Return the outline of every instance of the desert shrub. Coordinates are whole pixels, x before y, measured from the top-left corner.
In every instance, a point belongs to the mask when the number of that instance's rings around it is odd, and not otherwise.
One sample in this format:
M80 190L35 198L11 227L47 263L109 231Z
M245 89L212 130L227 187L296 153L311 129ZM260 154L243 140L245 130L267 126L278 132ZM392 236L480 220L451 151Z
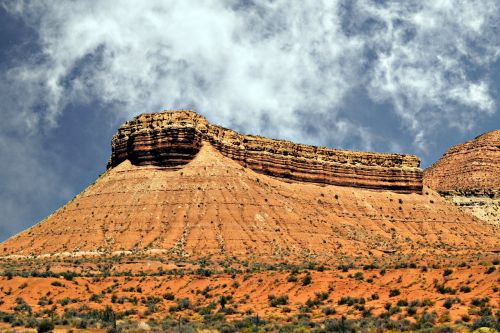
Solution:
M270 295L267 297L269 301L269 305L273 307L276 307L280 305L287 305L288 303L288 295L282 295L278 296Z
M376 263L372 263L372 264L365 265L363 266L363 270L367 270L378 269L379 267L380 266Z
M467 293L471 292L471 288L469 286L463 285L459 287L460 292Z
M296 275L294 274L292 274L288 276L287 281L290 282L297 282L298 279Z
M191 305L190 306L190 302L189 298L181 298L176 300L177 304L178 305L171 306L169 309L170 312L174 312L181 311L187 309L189 309Z
M397 306L403 307L408 306L408 301L405 299L400 299L399 301L398 299Z
M488 304L490 300L489 297L480 298L474 297L471 301L471 305L480 307L484 307Z
M164 299L169 300L174 300L175 298L174 294L170 293L165 293L163 296Z
M448 298L444 301L443 306L447 309L451 309L452 305L454 304L454 300L450 298Z
M336 310L334 308L330 307L325 307L321 309L322 313L326 315L332 315L336 314Z
M486 327L498 330L500 330L500 322L496 320L495 319L494 317L490 316L483 316L479 318L472 324L471 329L475 330L482 327Z
M395 297L400 295L400 290L398 289L391 289L389 293L389 297Z
M312 283L312 277L310 273L309 272L303 277L302 281L302 285L304 286L308 285Z
M356 327L355 327L351 321L347 320L343 317L341 319L337 319L329 320L325 322L325 328L326 332L351 332L353 333L357 331Z
M50 332L54 329L54 325L52 321L49 321L48 319L44 319L39 322L38 323L37 328L37 332L39 333L43 333Z
M15 305L16 304L12 309L13 310L16 312L26 312L31 313L32 311L32 310L31 306L27 304L23 298L19 297L17 297L15 301Z
M161 303L161 299L159 297L153 296L149 296L147 297L142 299L141 301L148 309L147 311L150 313L154 313L154 312L158 311L158 304Z
M439 293L444 294L452 294L452 295L456 294L456 290L450 287L445 286L445 284L440 284L437 282L435 282L434 285L435 288Z
M421 301L417 299L410 301L409 304L410 307L417 307L421 306Z
M412 316L416 314L417 312L417 307L413 306L411 306L407 308L407 311L408 315Z
M339 265L338 268L340 270L343 272L348 272L351 267L352 269L353 265L351 264L349 265Z
M426 307L434 305L434 302L431 300L427 298L423 300L421 304L422 307Z
M329 293L327 292L316 292L315 295L317 300L321 301L320 302L325 300L328 299L329 295Z
M357 272L354 274L354 278L357 280L364 280L364 274L361 272Z
M50 284L53 286L60 287L64 287L64 283L63 285L60 281L54 281Z
M453 270L448 268L443 271L443 276L446 276L444 277L451 275L453 272Z
M77 275L77 274L73 272L69 272L67 271L62 273L61 274L61 275L65 280L72 281L74 277L78 276Z
M73 298L65 297L57 302L63 306L65 306L71 303L76 303L80 301L78 298Z
M366 301L363 297L359 298L355 298L350 296L344 296L340 298L338 302L338 305L342 305L347 304L345 305L351 306L355 304L365 304L366 302Z
M362 312L362 316L363 318L367 318L372 316L372 310L370 309L363 309Z
M496 267L494 266L492 266L488 268L486 272L486 274L490 274L494 272L496 269Z
M321 302L317 299L310 299L310 298L306 301L305 305L309 308L312 308L317 306L321 304Z
M435 312L427 313L429 312L424 312L417 320L415 326L416 329L420 329L431 328L435 325L436 321L437 315Z

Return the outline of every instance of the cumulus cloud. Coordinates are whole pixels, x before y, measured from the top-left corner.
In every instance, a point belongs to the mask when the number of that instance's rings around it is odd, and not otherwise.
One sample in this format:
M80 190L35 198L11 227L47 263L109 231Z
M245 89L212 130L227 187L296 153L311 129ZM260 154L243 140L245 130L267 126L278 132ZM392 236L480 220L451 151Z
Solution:
M498 3L485 1L478 2L464 1L426 1L415 3L395 3L385 6L365 3L357 8L355 17L358 24L362 24L370 20L374 23L374 32L367 32L372 37L367 47L375 52L377 58L374 62L369 79L370 96L377 100L389 99L405 124L415 136L415 143L424 151L426 135L444 125L454 127L460 130L469 130L474 123L474 117L482 113L492 113L496 109L488 85L488 77L473 78L467 69L485 66L498 59L500 40L496 27L500 15Z
M36 154L45 135L57 126L69 104L105 105L98 112L114 113L121 122L140 113L172 108L192 108L204 114L213 122L246 132L316 144L326 144L348 148L368 150L384 147L401 151L427 152L429 138L439 129L449 128L465 131L474 127L478 117L490 115L497 109L491 90L492 75L488 69L500 58L499 6L496 0L466 1L433 0L396 2L370 1L267 1L261 0L151 1L1 1L2 7L36 31L36 39L31 53L11 61L7 68L0 68L3 79L0 89L0 99L10 101L0 106L4 120L0 125L1 150L3 157L17 151L27 151L13 159L4 161L2 180L17 174L12 167L23 162L33 166L24 172L32 181L23 185L28 192L52 182L62 184L50 163ZM399 127L406 137L396 142L375 125L356 117L348 98L353 99L361 91L378 113L374 117L398 119L389 125Z
M493 30L499 17L496 1L432 1L399 3L320 1L302 3L283 1L201 1L164 1L26 2L6 3L7 9L23 18L38 31L41 51L9 71L9 78L21 83L43 102L44 110L32 119L53 126L67 103L74 100L97 99L115 106L112 111L120 113L125 117L166 108L192 107L209 116L212 120L253 132L282 137L307 140L299 129L302 121L296 114L310 111L334 115L344 106L345 93L359 85L368 86L370 97L376 102L389 101L394 108L387 112L396 112L420 149L424 149L427 132L443 124L463 129L471 127L475 113L493 113L495 106L489 91L488 77L473 78L463 69L464 60L482 68L498 58L498 34ZM27 113L35 105L33 101L23 101ZM361 135L369 138L371 130L366 128ZM357 127L348 119L342 119L350 127Z

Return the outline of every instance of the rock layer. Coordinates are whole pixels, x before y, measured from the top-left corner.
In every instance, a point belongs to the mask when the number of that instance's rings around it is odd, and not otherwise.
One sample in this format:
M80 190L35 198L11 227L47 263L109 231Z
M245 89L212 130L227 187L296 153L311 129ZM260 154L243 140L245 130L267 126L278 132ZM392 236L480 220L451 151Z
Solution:
M389 154L347 151L297 144L289 141L268 139L263 137L240 134L234 131L210 124L205 118L192 111L180 110L149 114L143 114L124 124L112 140L112 154L108 167L114 167L126 160L138 166L150 165L166 167L179 167L191 161L198 152L203 142L208 142L224 156L231 158L240 164L260 173L289 180L382 190L390 190L405 193L422 193L422 173L419 167L420 161L415 155Z
M159 253L165 258L236 257L240 260L265 261L287 260L301 262L308 260L331 262L347 258L371 260L375 257L391 256L395 261L409 255L415 260L442 255L465 255L500 248L495 226L486 224L452 205L428 188L422 193L399 193L382 189L406 192L419 192L420 173L416 156L351 152L294 144L289 142L244 135L210 124L202 117L191 111L177 111L140 116L122 126L112 141L113 150L108 169L100 178L70 202L40 223L4 242L0 248L0 256L20 255L120 253Z
M450 148L441 159L424 172L424 184L436 190L443 196L467 212L489 223L500 225L500 130L496 130L481 135L470 141Z
M0 248L0 255L33 255L67 253L84 254L94 251L109 253L117 251L148 251L161 254L163 258L215 258L236 257L241 260L274 262L278 260L301 262L308 260L336 263L341 258L362 258L367 261L382 257L412 256L416 260L442 255L467 254L500 248L494 227L479 221L450 204L433 191L426 188L423 194L405 194L331 185L319 186L313 183L285 182L281 178L269 177L242 166L234 160L225 156L208 142L203 142L196 156L182 167L171 168L134 165L127 160L108 170L95 182L73 200L39 224L4 242Z

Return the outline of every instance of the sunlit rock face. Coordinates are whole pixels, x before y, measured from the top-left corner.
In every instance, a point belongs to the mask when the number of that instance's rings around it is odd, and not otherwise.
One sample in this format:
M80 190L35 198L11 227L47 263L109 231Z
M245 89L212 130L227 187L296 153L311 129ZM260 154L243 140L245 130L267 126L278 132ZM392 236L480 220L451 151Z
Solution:
M123 125L113 139L112 146L112 154L108 167L114 167L126 159L135 165L150 165L168 167L179 167L189 162L198 152L203 141L209 143L223 155L232 159L242 165L260 173L293 181L306 182L382 190L389 190L404 193L422 193L422 173L419 167L420 161L415 155L388 154L348 151L298 144L289 141L269 139L263 137L240 134L234 131L210 124L204 117L192 111L178 110L158 113L141 115Z
M449 149L440 160L426 170L424 174L424 184L434 189L446 198L466 211L485 221L498 225L500 224L500 130L496 130L484 134L472 140Z
M208 123L206 119L191 111L168 111L160 113L141 115L121 127L112 142L112 154L107 171L72 200L38 224L5 241L0 248L0 256L124 254L161 255L163 259L235 258L257 262L283 260L302 263L312 260L335 264L347 258L371 262L376 258L393 258L399 262L403 256L410 262L452 254L470 255L500 248L494 227L464 212L428 187L421 192L422 181L418 158L410 155L382 154L335 150L240 134Z

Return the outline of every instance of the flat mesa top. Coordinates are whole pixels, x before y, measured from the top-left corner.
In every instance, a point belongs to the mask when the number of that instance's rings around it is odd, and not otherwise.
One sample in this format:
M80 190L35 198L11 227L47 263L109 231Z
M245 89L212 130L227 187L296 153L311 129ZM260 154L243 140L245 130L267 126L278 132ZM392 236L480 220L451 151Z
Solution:
M301 156L300 152L307 154L316 154L318 159L322 159L322 156L336 155L344 158L339 163L358 164L367 164L374 166L388 167L393 166L404 168L420 168L420 160L418 156L411 154L385 153L339 149L320 146L309 145L296 143L288 140L274 139L256 135L241 134L235 131L216 125L210 124L206 118L196 112L191 110L180 109L178 110L166 110L154 113L144 113L137 116L132 120L127 122L120 128L115 136L115 139L129 135L137 131L181 127L192 127L203 132L211 130L216 132L220 138L233 144L238 143L241 148L247 148L251 144L268 146L272 149L278 149L287 150Z

